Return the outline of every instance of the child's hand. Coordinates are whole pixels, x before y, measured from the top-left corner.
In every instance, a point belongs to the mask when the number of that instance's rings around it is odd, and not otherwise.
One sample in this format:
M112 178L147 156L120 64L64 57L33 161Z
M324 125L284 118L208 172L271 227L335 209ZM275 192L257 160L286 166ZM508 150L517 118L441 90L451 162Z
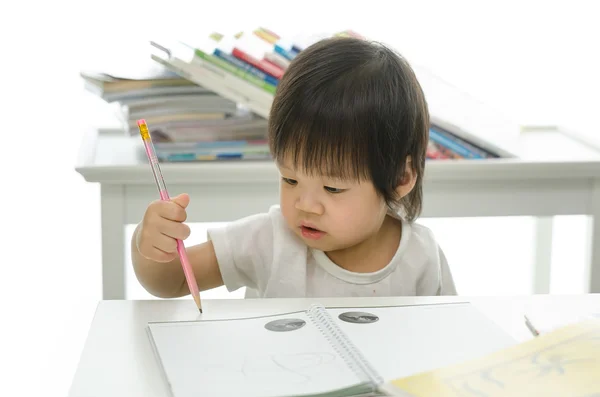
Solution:
M176 239L185 240L190 234L190 227L183 223L187 217L185 208L188 206L190 199L187 194L182 194L173 198L169 201L158 200L151 203L148 207L144 215L141 225L137 233L136 243L139 253L147 259L157 262L168 262L174 259L178 256Z

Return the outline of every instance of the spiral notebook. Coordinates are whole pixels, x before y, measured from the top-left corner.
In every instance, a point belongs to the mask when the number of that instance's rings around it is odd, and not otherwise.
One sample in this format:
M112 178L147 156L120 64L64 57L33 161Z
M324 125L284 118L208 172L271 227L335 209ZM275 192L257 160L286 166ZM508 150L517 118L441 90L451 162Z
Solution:
M516 341L469 303L437 305L360 308L328 308L316 305L305 311L270 316L225 320L212 320L181 322L154 322L148 324L148 335L173 397L212 396L250 396L273 397L296 396L340 396L385 395L382 386L391 380L467 360L514 345Z

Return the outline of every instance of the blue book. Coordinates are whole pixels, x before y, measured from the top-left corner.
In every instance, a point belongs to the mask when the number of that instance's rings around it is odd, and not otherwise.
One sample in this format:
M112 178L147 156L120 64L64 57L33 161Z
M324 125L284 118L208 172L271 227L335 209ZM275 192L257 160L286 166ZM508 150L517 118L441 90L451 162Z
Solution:
M255 76L272 85L277 86L279 81L278 79L266 73L234 56L219 48L217 48L213 51L213 55L224 60L233 65L245 71L250 73Z
M468 147L461 142L457 139L454 139L436 128L437 127L430 127L430 138L433 142L443 146L463 157L467 159L480 159L488 157L481 154L481 152Z
M294 59L298 52L294 51L292 51L291 47L288 49L279 44L275 44L274 47L274 51L285 58L291 61L292 60Z

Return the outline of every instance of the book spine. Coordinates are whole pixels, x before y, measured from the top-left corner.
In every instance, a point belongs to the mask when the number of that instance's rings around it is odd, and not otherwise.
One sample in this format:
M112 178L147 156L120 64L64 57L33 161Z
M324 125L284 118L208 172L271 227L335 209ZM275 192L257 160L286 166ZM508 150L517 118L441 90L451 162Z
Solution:
M268 118L268 112L274 95L252 84L245 84L246 80L202 59L198 56L194 56L191 62L186 62L172 56L168 61L152 53L151 58L161 63L166 67L176 72L181 73L192 81L208 90L219 94L228 99L238 103L243 104L258 115L264 118Z
M282 77L284 71L281 68L275 67L270 63L263 62L264 60L256 58L250 55L246 52L238 48L234 48L232 52L233 56L249 64L278 79Z
M285 71L289 66L291 62L280 55L274 52L271 53L267 53L266 52L264 61L276 67L278 67Z
M231 100L245 104L264 118L268 118L268 109L270 108L273 98L273 94L253 84L249 84L248 81L237 75L229 72L217 66L198 57L194 57L191 64L195 69L194 73L197 83Z
M205 154L187 153L167 154L157 153L157 158L163 162L181 162L204 161L229 160L234 159L239 160L243 159L243 155L241 153L227 154Z
M215 141L196 142L174 143L156 143L155 146L156 150L165 150L169 151L178 150L192 150L211 149L215 148L219 149L228 148L235 148L240 147L246 149L251 149L254 147L265 147L269 143L265 140L230 140L226 141L222 140L217 140Z
M244 153L240 152L220 153L196 153L192 152L186 153L167 153L157 152L157 158L162 162L182 162L205 161L232 160L267 160L271 158L268 152L262 153Z
M426 153L426 158L429 159L449 159L450 157L441 150L440 149L435 143L430 140L428 143Z
M439 141L442 140L445 142L451 142L453 151L455 147L462 151L459 155L464 153L464 157L469 158L484 158L497 157L497 156L489 152L477 147L469 142L455 135L448 131L442 129L436 126L431 126L430 131L430 137L432 132L433 132L432 140L434 137L442 144L444 144Z
M279 80L274 77L239 59L219 49L215 49L213 55L224 60L241 69L245 70L260 79L277 87Z
M212 55L206 53L198 49L195 49L195 53L199 58L241 78L254 85L274 95L277 87L265 81L260 79L253 75L233 65L222 59Z
M153 55L150 57L155 61L177 74L190 81L194 81L193 76L193 75L186 70L182 68L176 66L170 63L166 60L160 57Z
M455 140L441 133L437 130L433 128L430 128L430 139L434 142L449 149L462 157L470 159L479 159L484 158L480 154L472 151L460 144Z
M299 52L295 51L289 51L281 46L276 44L274 46L274 51L290 61L292 61L297 54Z
M315 325L349 367L363 383L372 387L374 392L383 383L383 379L351 341L347 337L331 317L326 308L320 305L313 305L307 312L308 317Z

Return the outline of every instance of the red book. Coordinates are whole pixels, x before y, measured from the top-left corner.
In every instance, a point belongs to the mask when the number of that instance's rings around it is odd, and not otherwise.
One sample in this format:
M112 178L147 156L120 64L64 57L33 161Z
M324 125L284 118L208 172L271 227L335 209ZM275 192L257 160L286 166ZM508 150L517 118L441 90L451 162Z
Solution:
M278 67L272 63L268 62L263 59L259 59L252 56L236 47L232 50L232 55L241 60L253 66L274 77L280 80L283 75L284 71L282 68Z

